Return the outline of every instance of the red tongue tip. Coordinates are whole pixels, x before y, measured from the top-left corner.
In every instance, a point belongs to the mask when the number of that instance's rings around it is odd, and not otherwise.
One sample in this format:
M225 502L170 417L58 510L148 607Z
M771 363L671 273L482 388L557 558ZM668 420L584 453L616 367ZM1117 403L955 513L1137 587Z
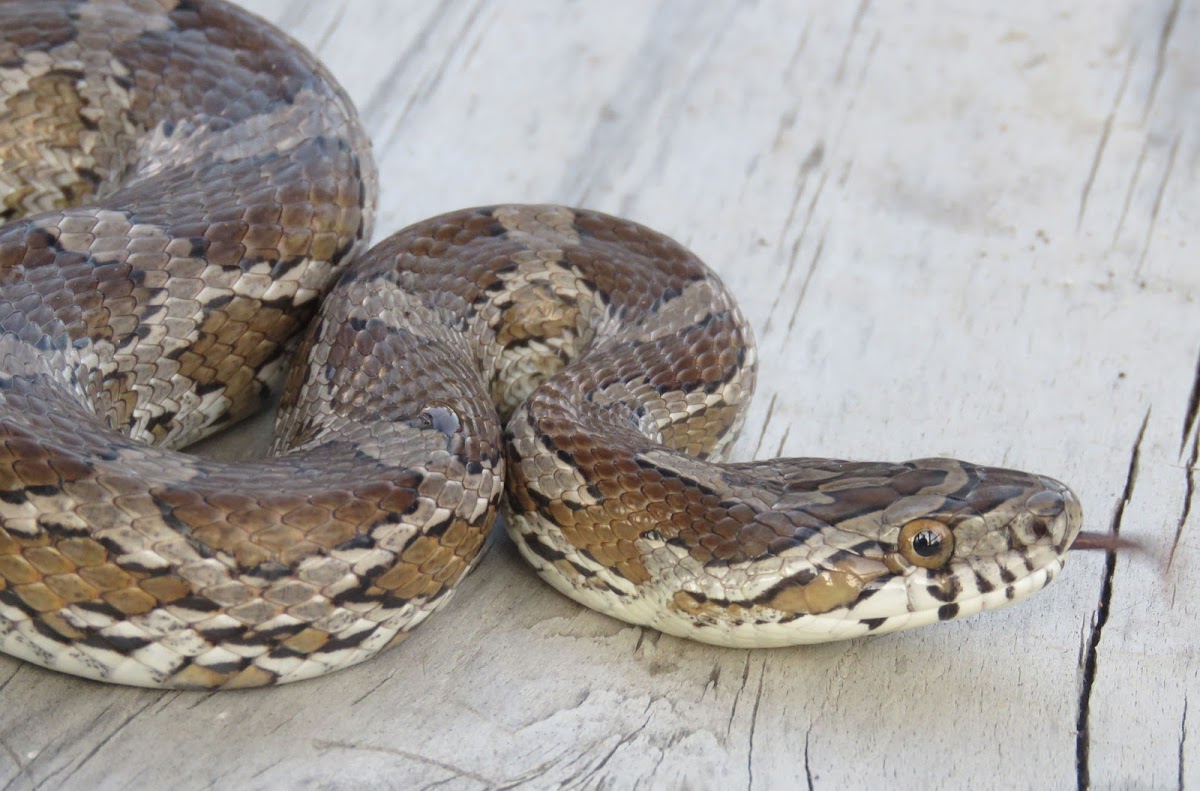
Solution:
M1100 550L1105 551L1126 550L1141 550L1142 546L1138 542L1112 534L1106 533L1080 532L1070 546L1070 550Z

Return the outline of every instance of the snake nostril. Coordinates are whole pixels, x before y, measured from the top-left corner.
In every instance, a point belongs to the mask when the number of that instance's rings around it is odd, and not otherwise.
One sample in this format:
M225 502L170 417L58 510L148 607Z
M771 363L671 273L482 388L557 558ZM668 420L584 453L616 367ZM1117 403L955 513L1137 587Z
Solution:
M1063 497L1060 493L1051 491L1043 491L1030 496L1026 502L1026 508L1036 516L1044 518L1052 518L1061 514L1065 508L1065 502Z

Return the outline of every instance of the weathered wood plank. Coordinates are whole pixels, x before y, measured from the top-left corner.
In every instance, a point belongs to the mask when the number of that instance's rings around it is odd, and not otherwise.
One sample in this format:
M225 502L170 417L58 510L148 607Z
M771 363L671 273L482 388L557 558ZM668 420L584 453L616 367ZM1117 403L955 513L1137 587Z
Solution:
M726 651L658 635L585 611L531 578L504 537L448 610L395 651L332 677L264 692L205 694L128 690L62 677L0 656L0 787L512 787L929 787L970 779L974 787L1180 787L1200 781L1196 726L1199 695L1196 475L1200 276L1193 230L1200 156L1193 95L1200 73L1200 8L1193 4L1123 0L904 4L483 2L244 0L318 52L350 90L374 137L383 179L378 236L428 215L469 204L529 200L583 204L636 218L689 244L725 276L754 324L766 363L737 458L794 455L894 458L941 454L1044 471L1075 485L1095 531L1116 524L1148 552L1077 557L1045 594L1008 611L890 637L792 650Z

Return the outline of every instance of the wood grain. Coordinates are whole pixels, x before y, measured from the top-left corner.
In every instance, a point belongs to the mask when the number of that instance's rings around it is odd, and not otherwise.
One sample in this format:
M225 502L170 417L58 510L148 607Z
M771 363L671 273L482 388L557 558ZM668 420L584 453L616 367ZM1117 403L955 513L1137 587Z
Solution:
M350 91L374 139L383 179L379 235L447 209L500 201L558 201L625 215L675 236L711 263L733 288L755 328L765 363L756 401L734 458L805 455L898 459L938 454L1041 471L1070 482L1083 499L1090 530L1118 530L1146 551L1075 556L1051 588L1019 607L913 633L801 649L752 651L718 649L648 632L582 609L535 580L503 537L451 606L402 646L348 672L276 690L209 694L132 690L78 681L0 656L0 788L240 787L551 788L843 788L1012 787L1179 788L1200 783L1200 677L1197 461L1200 438L1200 278L1194 222L1200 161L1194 94L1200 79L1200 6L1176 0L1013 0L978 3L659 2L244 0L318 53ZM256 442L242 436L214 452L239 453Z

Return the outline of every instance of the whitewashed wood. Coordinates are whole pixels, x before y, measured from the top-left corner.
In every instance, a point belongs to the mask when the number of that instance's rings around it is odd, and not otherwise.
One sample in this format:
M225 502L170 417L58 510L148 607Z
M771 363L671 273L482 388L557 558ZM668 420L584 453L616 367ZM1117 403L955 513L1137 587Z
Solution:
M1198 379L1200 267L1196 260L1200 8L1183 2L1005 0L983 3L660 2L244 0L318 53L347 86L374 138L383 177L379 235L443 210L496 201L563 201L627 215L676 236L716 267L738 295L758 334L765 364L738 458L784 454L898 459L939 453L1042 471L1073 483L1095 531L1118 525L1148 551L1119 555L1108 588L1104 555L1076 556L1049 590L1013 610L884 638L790 650L726 651L648 632L581 609L530 577L504 537L447 611L397 649L341 674L276 690L211 694L126 690L63 677L0 656L0 788L240 787L551 788L823 788L1020 787L1173 788L1200 783L1197 535L1200 507L1191 510L1198 422L1187 408Z

